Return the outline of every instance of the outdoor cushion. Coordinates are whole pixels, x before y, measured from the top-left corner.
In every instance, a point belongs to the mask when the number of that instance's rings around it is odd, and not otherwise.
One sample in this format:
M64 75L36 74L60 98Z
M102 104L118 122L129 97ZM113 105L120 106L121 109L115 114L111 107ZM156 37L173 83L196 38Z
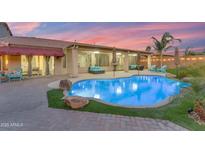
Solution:
M156 65L151 65L150 69L148 70L151 71L157 71Z
M162 67L157 69L158 72L166 73L167 67L168 66L164 65Z
M137 65L133 64L131 65L129 65L129 69L132 70L136 69L137 67Z
M130 66L129 64L129 69L132 70L143 70L144 68L144 66L143 65L131 64Z
M91 73L104 73L105 71L102 67L96 66L90 66L88 71Z
M5 75L7 76L9 80L17 79L22 80L23 78L21 69L19 69L17 70L12 72Z

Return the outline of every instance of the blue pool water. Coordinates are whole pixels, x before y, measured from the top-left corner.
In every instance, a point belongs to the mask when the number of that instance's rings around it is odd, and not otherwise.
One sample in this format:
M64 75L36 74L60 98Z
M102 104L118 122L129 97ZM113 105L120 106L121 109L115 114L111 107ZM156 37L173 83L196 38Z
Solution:
M190 86L190 84L170 79L165 77L159 76L132 76L127 78L107 79L95 79L85 80L79 81L73 84L72 89L68 93L69 96L76 96L89 97L99 99L105 102L110 104L123 106L134 107L143 107L141 106L151 107L156 105L171 96L179 94L181 89Z

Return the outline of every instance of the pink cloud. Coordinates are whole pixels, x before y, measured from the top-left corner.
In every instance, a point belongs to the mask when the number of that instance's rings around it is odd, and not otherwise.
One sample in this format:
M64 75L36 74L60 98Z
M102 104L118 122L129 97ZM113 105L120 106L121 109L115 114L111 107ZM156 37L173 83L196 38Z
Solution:
M15 33L15 35L23 35L23 36L30 32L31 32L40 26L40 23L36 22L20 22L16 23L8 23L8 24L11 29L11 31Z
M154 36L158 38L160 38L163 33L167 31L169 32L169 31L177 38L179 38L183 40L183 42L190 39L200 38L204 38L205 31L204 30L191 32L183 30L187 28L191 28L194 26L198 26L202 24L203 23L149 23L149 24L141 26L137 26L133 25L124 27L125 26L113 27L107 27L99 26L88 28L84 31L68 31L59 33L39 35L39 37L62 40L72 41L77 40L78 42L94 44L113 46L117 47L135 49L140 49L144 50L148 45L152 45L152 42L151 37Z

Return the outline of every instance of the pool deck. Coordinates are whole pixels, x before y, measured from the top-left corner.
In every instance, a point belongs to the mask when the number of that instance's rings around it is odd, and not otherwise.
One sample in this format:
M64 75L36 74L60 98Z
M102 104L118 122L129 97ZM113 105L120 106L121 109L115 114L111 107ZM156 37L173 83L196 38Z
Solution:
M138 71L134 70L128 72L120 71L115 72L115 76L114 77L113 72L107 72L103 74L93 74L87 73L79 74L79 76L75 78L65 78L63 79L68 79L72 81L73 83L81 80L92 79L101 79L114 78L129 77L133 75L138 75ZM156 75L165 76L165 74L164 73L152 72L151 72L147 70L143 70L145 71L141 71L140 70L139 75ZM48 87L52 89L57 89L59 88L59 84L60 80L58 80L53 82L52 82L48 84Z
M84 131L115 131L119 130L124 131L165 131L180 131L187 130L171 122L164 120L145 118L135 117L131 117L116 115L93 113L83 112L67 110L48 108L47 96L48 84L52 82L56 81L60 79L67 78L66 76L53 76L55 77L39 78L34 79L0 84L0 130L27 131L64 131L66 130L75 131L79 130ZM118 76L121 74L119 72Z

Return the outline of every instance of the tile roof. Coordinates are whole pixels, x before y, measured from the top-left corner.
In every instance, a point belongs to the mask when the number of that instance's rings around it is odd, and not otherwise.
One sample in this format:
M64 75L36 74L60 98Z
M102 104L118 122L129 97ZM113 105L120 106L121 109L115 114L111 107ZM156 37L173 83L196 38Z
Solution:
M119 51L123 51L138 52L146 54L151 54L151 52L142 51L138 50L129 49L121 48L112 47L100 45L96 45L83 43L75 42L65 41L59 40L47 39L43 38L29 37L9 36L11 37L6 37L0 38L0 44L6 44L20 46L30 46L37 47L54 48L67 48L71 47L75 44L76 46L85 47L96 48L109 50L113 50L113 48L114 48Z

